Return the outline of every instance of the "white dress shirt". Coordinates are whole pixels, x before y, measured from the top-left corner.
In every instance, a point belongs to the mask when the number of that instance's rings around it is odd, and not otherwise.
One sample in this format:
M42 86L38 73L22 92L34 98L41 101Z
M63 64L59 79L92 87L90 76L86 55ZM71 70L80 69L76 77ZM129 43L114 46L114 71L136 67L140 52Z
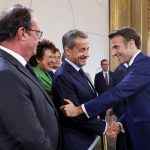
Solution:
M7 48L0 45L0 49L8 53L14 57L24 66L25 66L27 62L26 61L22 56L15 52Z

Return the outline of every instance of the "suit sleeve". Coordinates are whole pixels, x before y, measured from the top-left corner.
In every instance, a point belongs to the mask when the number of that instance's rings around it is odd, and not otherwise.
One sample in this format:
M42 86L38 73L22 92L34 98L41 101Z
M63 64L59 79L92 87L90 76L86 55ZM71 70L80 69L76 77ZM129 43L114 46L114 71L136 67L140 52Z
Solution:
M41 125L37 115L36 112L33 102L31 101L31 97L29 89L27 86L28 85L13 73L9 71L1 71L0 76L0 84L1 82L0 90L1 94L0 95L0 117L4 127L5 127L7 131L12 137L12 138L21 143L23 149L33 150L48 150L52 149L50 140L47 135L44 131Z
M137 64L133 65L132 69L118 85L112 89L110 91L106 92L97 98L95 99L93 99L85 103L85 108L89 116L91 117L95 116L103 111L108 109L112 106L122 101L139 92L143 91L149 85L150 81L149 76L150 78L150 73L149 68L147 63L147 61L145 65L143 62L142 67L138 67L142 64Z
M98 74L96 74L94 80L94 85L97 93L100 95L102 94L100 83L99 79Z
M59 110L59 106L64 105L64 98L69 99L77 106L81 104L78 100L77 96L76 91L73 84L72 84L66 76L62 76L62 75L58 77L54 80L53 85L53 89L52 91L56 106ZM106 123L103 121L102 121L96 117L94 117L90 119L89 119L84 115L79 116L74 118L69 118L64 116L62 117L65 117L66 121L72 122L72 126L73 125L80 128L81 130L85 130L88 133L94 133L98 135L100 135L104 132Z

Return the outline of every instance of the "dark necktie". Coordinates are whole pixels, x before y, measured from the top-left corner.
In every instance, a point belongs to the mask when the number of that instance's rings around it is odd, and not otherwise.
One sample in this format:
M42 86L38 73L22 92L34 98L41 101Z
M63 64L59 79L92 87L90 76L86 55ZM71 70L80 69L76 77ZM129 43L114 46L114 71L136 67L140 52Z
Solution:
M28 63L25 65L29 72L36 78L36 76L30 64Z
M105 82L107 86L108 84L108 76L106 72L105 74Z
M82 68L79 70L79 73L83 76L90 87L95 94L95 90L92 84L84 72Z
M79 72L87 81L87 78L82 68L79 70Z

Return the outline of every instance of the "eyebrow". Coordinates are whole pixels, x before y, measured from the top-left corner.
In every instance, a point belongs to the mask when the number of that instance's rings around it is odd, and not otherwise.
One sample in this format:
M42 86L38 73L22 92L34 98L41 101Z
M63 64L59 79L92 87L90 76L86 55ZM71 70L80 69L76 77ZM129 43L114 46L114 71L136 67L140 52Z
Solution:
M120 46L117 45L115 45L111 48L118 48Z

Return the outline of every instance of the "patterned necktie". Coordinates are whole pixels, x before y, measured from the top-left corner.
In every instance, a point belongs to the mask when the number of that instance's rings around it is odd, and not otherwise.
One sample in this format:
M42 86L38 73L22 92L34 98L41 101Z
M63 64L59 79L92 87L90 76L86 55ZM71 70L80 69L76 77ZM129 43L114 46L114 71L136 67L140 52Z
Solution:
M108 76L106 72L105 74L105 82L107 86L108 84Z

